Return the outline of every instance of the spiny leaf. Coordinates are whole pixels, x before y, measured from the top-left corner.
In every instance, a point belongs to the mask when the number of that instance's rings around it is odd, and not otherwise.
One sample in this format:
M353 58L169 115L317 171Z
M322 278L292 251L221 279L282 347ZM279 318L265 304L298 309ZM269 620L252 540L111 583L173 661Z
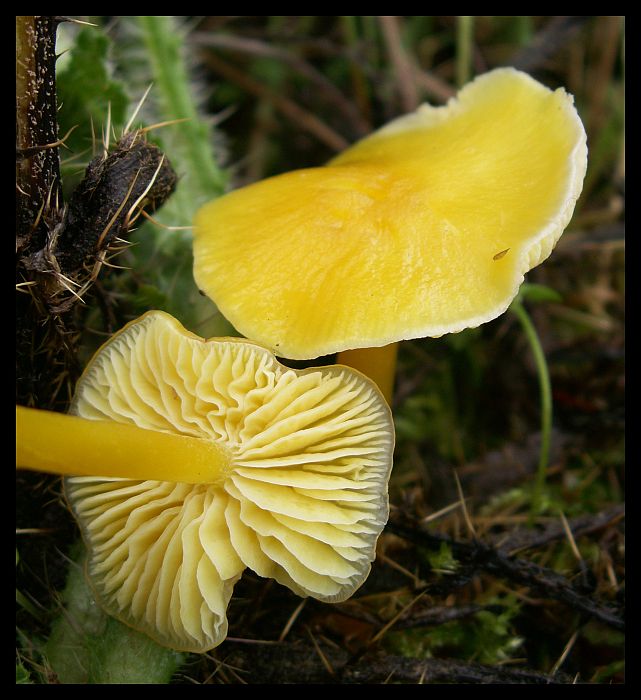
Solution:
M54 624L45 648L46 657L61 683L67 684L142 683L166 684L184 659L184 655L158 645L147 637L110 617L97 605L84 573L84 555L71 567L63 597L64 609Z

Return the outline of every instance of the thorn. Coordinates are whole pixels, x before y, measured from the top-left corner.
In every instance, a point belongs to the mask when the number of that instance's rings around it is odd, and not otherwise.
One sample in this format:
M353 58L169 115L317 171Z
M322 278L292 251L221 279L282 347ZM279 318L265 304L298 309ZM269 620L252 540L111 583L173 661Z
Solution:
M44 200L39 209L35 220L32 226L32 231L34 231L37 227L38 226L44 210L45 204Z
M109 149L110 142L111 122L111 104L112 103L108 102L107 118L107 122L103 134L103 153L105 158L107 157Z
M57 272L57 276L61 278L67 283L74 286L78 287L82 286L80 284L69 278L62 273L61 272Z
M68 150L71 150L65 142L71 135L81 124L74 124L64 136L60 139L58 139L57 144L58 146L62 146Z
M135 109L129 121L125 127L123 133L123 135L127 134L133 122L142 106L148 95L154 83L151 83L146 90Z
M30 293L27 289L23 289L23 287L27 287L32 286L37 284L37 282L35 281L27 281L25 282L17 283L16 286L16 291L23 293L29 294Z
M184 230L192 230L194 226L169 226L160 222L149 214L143 210L141 210L141 215L152 223L158 226L167 230L173 231Z
M96 244L96 248L100 248L105 237L108 232L113 225L118 216L119 216L128 200L128 198L132 191L135 183L140 172L140 170L138 170L135 175L127 192L122 202L106 226L101 233Z
M92 154L95 153L96 142L96 138L94 126L93 119L92 115L90 115L90 123L92 138Z
M68 291L82 303L85 304L85 303L79 294L70 287L65 283L64 278L61 282L62 286Z
M129 270L133 269L131 267L114 265L108 262L107 263L107 259L105 259L102 264L105 266L114 269Z
M127 250L132 246L130 245L124 245L116 246L110 245L108 249L110 254L110 258L120 254Z
M45 208L48 212L50 210L51 202L51 196L53 192L53 188L55 181L55 175L49 186L46 199L45 202Z
M27 157L36 153L61 146L68 148L65 144L65 141L69 136L79 125L74 125L63 138L47 144L29 147L24 149L20 149L19 152L20 156Z
M180 118L178 119L170 120L154 124L140 129L140 133L145 133L153 129L160 128L171 125L183 122L190 121L192 118Z
M64 16L57 16L54 18L57 23L69 22L70 23L89 26L98 27L99 25L86 21L71 18Z
M164 153L161 158L157 168L153 176L145 189L134 203L128 212L125 218L124 224L125 230L129 230L130 226L130 218L133 212L138 205L142 202L154 183L164 162L165 158ZM130 196L128 192L127 197Z
M459 498L463 512L464 518L467 526L473 538L477 539L476 533L467 509L466 502L458 475L456 471L453 471L456 482Z

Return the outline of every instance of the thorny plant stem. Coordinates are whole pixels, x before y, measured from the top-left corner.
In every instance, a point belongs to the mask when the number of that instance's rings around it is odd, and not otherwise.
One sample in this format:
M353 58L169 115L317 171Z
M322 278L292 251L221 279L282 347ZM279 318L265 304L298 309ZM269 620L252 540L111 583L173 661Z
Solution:
M549 459L552 421L552 399L550 378L546 358L535 327L521 302L517 300L509 307L518 319L529 343L534 359L537 372L540 390L541 416L541 444L531 511L533 517L540 513L541 509Z
M55 74L55 47L57 18L49 16L16 16L16 183L18 196L16 200L16 216L17 234L26 239L29 254L45 246L47 231L44 218L41 214L43 202L49 201L49 209L53 208L58 200L62 206L59 167L57 109Z

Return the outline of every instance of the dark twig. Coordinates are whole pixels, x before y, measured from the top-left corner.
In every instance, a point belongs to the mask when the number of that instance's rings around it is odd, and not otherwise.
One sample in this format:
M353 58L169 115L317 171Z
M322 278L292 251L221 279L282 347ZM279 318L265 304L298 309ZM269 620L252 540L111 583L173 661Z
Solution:
M389 680L393 682L424 683L514 684L536 684L543 685L572 683L571 679L564 675L552 676L527 669L512 668L504 666L491 666L440 659L417 659L385 655L365 657L353 666L347 666L342 672L341 683L380 683Z
M333 671L333 676L329 673L325 664L319 657L318 650L310 643L287 643L264 645L237 644L227 641L224 646L225 661L242 670L244 680L249 683L350 684L384 683L388 681L410 683L434 683L438 682L495 684L556 684L571 683L572 679L562 674L552 676L531 670L504 666L492 666L439 659L417 659L379 653L369 653L355 660L351 659L346 651L327 645L322 646L323 655Z
M503 554L512 555L519 551L541 547L551 542L565 537L565 531L561 522L548 524L543 531L530 530L516 531L506 539L502 538L499 549ZM569 527L574 537L590 534L605 528L614 524L623 518L625 514L625 505L617 504L599 513L578 516L569 520Z
M445 543L450 547L454 556L464 565L531 588L539 595L559 601L584 614L618 630L625 630L625 622L617 611L590 597L579 593L567 578L550 569L539 566L529 561L512 557L490 545L478 541L472 542L463 542L441 535L432 534L421 528L418 523L398 513L392 514L386 530L416 544L435 547Z
M456 620L464 619L486 608L480 605L462 605L457 607L441 606L433 606L420 609L413 609L396 621L393 626L392 630L409 629L431 626L436 626ZM348 601L346 603L334 606L339 614L370 625L376 628L381 628L387 623L378 616Z
M512 66L524 71L531 72L538 70L550 58L561 49L567 46L574 34L591 16L557 16L552 18L545 28L538 32L528 44L516 53L508 63Z
M255 39L227 34L219 34L203 32L193 32L188 39L200 46L232 51L238 53L273 59L282 63L312 83L322 92L327 103L333 105L341 111L351 125L355 134L361 136L365 135L372 129L359 113L354 104L322 73L311 64L292 51Z
M482 606L478 605L462 605L454 607L442 606L428 608L414 612L406 617L399 619L395 624L393 630L409 629L413 629L421 627L436 626L457 620L461 620L469 617L480 611L486 609Z
M257 81L235 66L211 53L206 56L205 60L211 69L227 80L234 83L251 94L272 103L272 105L300 128L310 133L332 150L338 152L345 149L349 145L347 140L310 112L304 109L290 99L276 93Z

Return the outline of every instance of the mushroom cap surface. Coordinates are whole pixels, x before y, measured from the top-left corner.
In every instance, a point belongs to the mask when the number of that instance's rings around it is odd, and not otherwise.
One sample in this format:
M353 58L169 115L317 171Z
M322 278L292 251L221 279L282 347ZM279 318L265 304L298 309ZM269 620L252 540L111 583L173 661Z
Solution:
M78 383L70 412L88 419L118 421L153 430L193 436L215 441L229 451L229 465L212 484L180 484L180 465L176 464L176 479L172 482L84 476L66 478L65 490L88 547L88 574L99 601L109 613L168 647L201 653L223 642L227 632L226 610L235 584L246 567L286 585L297 594L329 602L345 600L365 581L375 554L376 541L388 517L387 484L391 467L394 435L390 410L372 381L341 365L297 371L282 366L267 349L238 338L204 340L187 331L166 312L152 311L129 324L97 351Z
M382 346L399 340L457 332L490 321L505 311L517 293L526 273L549 255L570 220L583 183L587 161L586 135L571 96L562 89L550 90L526 74L507 67L486 73L464 87L445 107L422 106L415 112L397 119L351 147L323 167L293 171L238 189L204 206L194 218L194 275L197 283L239 332L271 349L281 357L306 359L354 348Z

